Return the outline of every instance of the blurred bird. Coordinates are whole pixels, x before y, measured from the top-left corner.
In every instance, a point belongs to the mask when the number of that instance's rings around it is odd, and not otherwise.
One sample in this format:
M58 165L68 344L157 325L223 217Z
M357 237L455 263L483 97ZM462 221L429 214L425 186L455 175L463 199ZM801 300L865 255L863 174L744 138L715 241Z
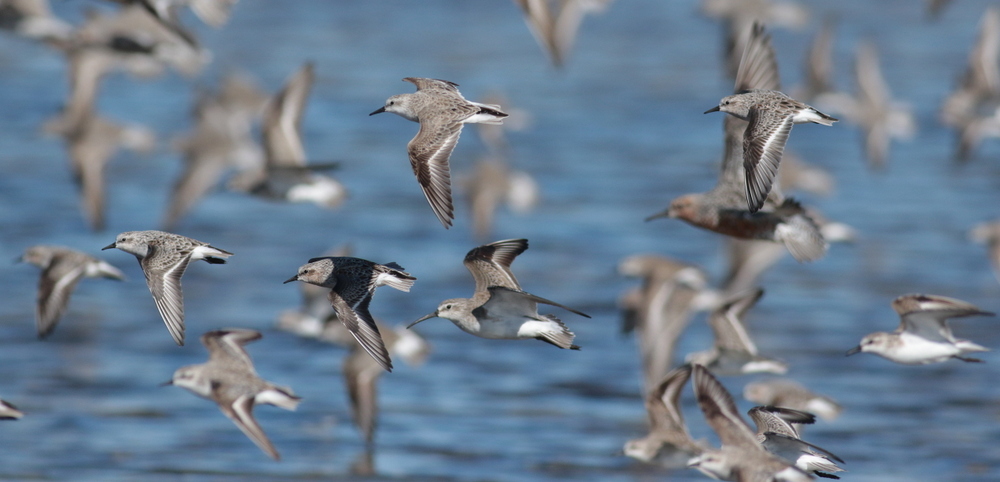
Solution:
M813 38L804 63L805 84L795 89L793 97L809 103L813 103L821 106L825 109L830 109L823 98L831 95L835 97L839 94L833 84L833 63L832 58L835 22L832 17L827 17Z
M993 221L978 224L970 230L968 235L970 239L976 242L986 244L987 248L987 257L996 277L1000 282L1000 221Z
M751 31L755 23L776 27L799 29L805 26L808 21L809 14L807 9L794 1L750 0L701 0L700 5L701 12L708 17L721 21L725 32L725 42L724 59L728 76L736 77L748 37L747 33Z
M856 56L855 75L858 92L842 107L841 111L847 120L859 126L863 133L863 143L870 168L880 170L885 168L891 139L911 139L917 129L913 115L908 106L892 100L890 91L882 75L875 45L869 42L862 42L858 47Z
M208 349L210 357L207 363L186 366L176 370L167 385L180 386L202 397L216 402L221 410L249 439L274 460L280 460L280 456L253 416L252 410L256 404L269 404L294 412L301 399L288 388L278 386L259 377L244 347L247 343L260 339L262 335L255 330L231 328L207 332L201 336L201 342Z
M987 9L983 15L977 40L969 55L968 65L959 85L944 101L941 108L940 116L943 123L956 129L958 140L956 154L956 158L961 161L968 159L985 137L1000 137L1000 114L997 109L1000 104L1000 9L994 6Z
M378 380L385 371L358 343L352 343L352 348L343 363L342 368L345 382L350 401L353 419L356 426L365 440L366 447L373 448L374 438L378 415ZM412 330L407 330L403 327L390 327L377 322L387 350L396 359L402 358L408 365L419 366L425 361L430 352L430 346L425 339Z
M539 188L533 177L526 172L513 170L501 157L483 158L477 163L472 174L461 180L460 184L463 188L473 221L473 232L477 238L485 238L491 233L495 211L501 203L506 203L513 211L521 213L529 211L539 202Z
M582 20L587 14L603 12L613 0L513 0L524 12L525 21L537 42L548 55L551 62L557 68L563 68L573 47Z
M100 277L124 281L124 274L117 268L104 261L77 250L60 246L37 245L28 248L19 259L42 269L38 285L36 312L36 324L39 338L44 338L52 332L67 308L70 297L78 282L84 278L95 278Z
M0 420L16 420L22 418L24 414L12 404L4 400L0 400Z
M231 75L226 77L218 91L201 95L197 102L194 113L196 124L193 131L174 142L174 148L183 154L184 170L172 189L170 203L163 223L166 229L171 229L203 197L210 191L229 170L236 169L245 175L252 170L256 172L264 163L264 153L252 136L252 127L261 116L267 97L256 86L243 76Z
M797 382L787 378L773 378L751 382L744 386L743 396L746 400L761 405L784 407L814 413L827 420L833 420L841 413L842 407L834 400L826 396L816 394Z
M48 0L0 0L0 29L7 30L26 38L47 42L59 42L67 40L73 34L71 25L53 15L49 6Z
M266 165L258 171L258 177L249 182L249 193L270 199L291 202L310 202L325 208L336 208L347 198L347 190L339 181L315 171L338 167L338 163L308 164L301 136L301 122L315 75L313 63L307 63L290 77L283 88L270 101L264 113L262 134Z
M955 338L946 321L951 318L973 316L995 316L994 313L983 311L971 304L957 299L934 295L911 294L901 296L892 301L892 307L900 317L900 325L893 333L877 332L866 335L858 346L848 351L847 356L862 352L874 353L896 363L911 365L938 363L953 358L968 362L981 362L982 360L963 356L969 353L989 351L988 349L970 341Z
M705 448L702 444L693 440L685 423L679 402L682 390L691 376L691 365L683 365L669 372L645 397L645 405L649 421L650 430L646 437L630 440L625 444L623 450L625 455L647 463L655 462L663 466L672 468L683 467L691 457L700 454Z
M239 0L108 0L123 5L134 5L142 7L152 15L166 28L174 32L192 46L197 46L197 41L190 32L183 27L179 20L178 11L184 6L190 7L197 17L210 26L218 28L227 22L232 8Z
M708 309L717 302L717 294L709 288L707 275L697 267L657 255L629 255L618 264L619 275L640 278L642 282L641 286L635 289L636 299L622 307L625 312L623 319L623 332L635 331L643 372L644 394L649 392L664 378L674 362L674 351L677 341L696 311Z
M713 348L689 354L684 360L689 363L702 365L717 375L723 376L765 372L783 374L787 371L787 364L778 360L761 356L745 327L743 320L746 314L763 295L763 289L757 289L728 300L709 315L708 322L714 335Z
M74 180L80 189L82 211L94 231L105 229L105 167L119 149L123 148L139 153L150 153L156 146L156 135L146 127L134 124L120 125L90 112L80 117L75 127L64 135L69 154L71 169Z

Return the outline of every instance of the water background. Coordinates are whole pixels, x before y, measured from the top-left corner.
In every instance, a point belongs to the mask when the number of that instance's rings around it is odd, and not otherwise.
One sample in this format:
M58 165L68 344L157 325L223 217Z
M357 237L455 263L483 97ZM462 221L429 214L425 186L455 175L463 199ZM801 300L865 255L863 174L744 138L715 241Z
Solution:
M619 0L602 15L587 18L565 71L550 67L511 1L455 0L326 2L241 0L225 29L195 28L216 59L203 75L191 80L172 74L150 82L113 74L103 85L98 109L113 120L145 123L161 134L160 150L149 156L119 155L108 167L108 230L90 233L80 214L62 142L40 134L40 125L59 110L67 89L64 60L50 49L5 35L0 40L0 259L13 259L31 244L63 244L96 254L120 231L157 228L181 163L168 141L188 129L196 88L212 88L225 72L246 71L272 92L304 61L315 61L318 75L303 125L306 148L313 158L343 160L338 176L353 194L340 210L272 203L221 190L202 201L175 231L237 253L225 266L191 265L184 279L188 345L175 347L159 318L134 258L116 250L99 254L128 274L129 281L84 280L54 335L38 342L32 316L38 270L26 265L0 265L0 395L26 411L25 419L0 425L0 478L86 480L266 478L355 480L350 466L365 450L351 420L339 369L343 350L272 329L276 314L299 303L298 287L280 284L308 259L345 242L363 259L398 262L419 279L410 294L382 288L372 304L373 315L395 324L430 313L442 299L470 295L473 282L460 260L482 241L525 236L532 246L513 266L525 289L588 312L593 320L557 313L577 334L581 352L561 351L540 343L485 340L466 335L444 319L427 321L418 328L435 346L429 362L420 368L399 367L381 380L381 414L374 463L380 479L482 481L603 480L703 480L694 470L664 471L619 456L623 442L646 433L635 342L619 334L615 298L635 282L615 275L616 262L632 253L653 252L701 265L717 280L726 269L719 237L673 220L641 221L679 195L712 187L721 148L721 114L701 115L733 88L721 73L721 27L699 14L693 1ZM927 21L923 1L852 1L804 3L813 11L808 30L773 32L785 86L797 85L807 44L826 13L838 16L835 49L838 87L852 89L853 48L862 37L875 40L894 96L913 105L920 127L914 141L894 144L887 173L868 172L855 127L797 126L789 147L836 175L839 189L827 199L803 194L802 199L861 232L855 245L835 245L821 262L801 265L787 257L761 280L767 293L751 314L750 324L761 351L789 362L789 376L840 401L846 408L840 419L810 427L807 438L846 459L844 481L1000 479L1000 357L985 352L985 364L946 363L927 367L898 366L871 355L843 356L866 333L896 326L890 299L918 291L955 297L998 311L1000 290L980 246L965 239L970 226L1000 215L1000 141L987 142L968 165L952 162L953 135L937 121L937 109L963 69L987 1L956 1L937 22ZM466 206L458 203L455 227L447 232L435 221L408 166L404 147L418 126L394 115L368 117L389 95L412 91L407 75L453 80L474 101L495 92L531 115L531 128L510 134L513 165L533 173L543 189L543 204L527 216L500 211L492 239L474 239ZM225 325L258 328L266 335L248 348L262 377L293 388L305 400L294 414L266 406L254 412L284 460L271 462L209 402L176 387L157 388L176 368L206 359L199 334ZM998 319L977 318L953 322L958 336L1000 348ZM467 172L486 148L468 128L452 158L453 172ZM699 317L678 344L679 355L708 347L711 334ZM693 435L715 441L687 389L683 405ZM55 1L56 12L75 22L90 2ZM754 377L723 379L735 394Z

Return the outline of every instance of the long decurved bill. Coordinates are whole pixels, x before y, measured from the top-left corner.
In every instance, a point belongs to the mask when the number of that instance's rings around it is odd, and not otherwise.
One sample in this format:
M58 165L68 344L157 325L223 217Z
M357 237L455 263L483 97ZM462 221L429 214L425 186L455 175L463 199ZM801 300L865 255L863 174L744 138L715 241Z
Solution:
M385 108L384 106L376 110L369 114L369 116L375 115L376 114L385 112Z
M406 328L408 329L417 324L428 319L433 318L438 316L438 312L436 311L434 312L424 316L409 324Z
M850 356L861 352L862 350L860 345L859 345L847 351L845 356Z
M716 106L704 112L704 114L720 111L720 107L718 106Z

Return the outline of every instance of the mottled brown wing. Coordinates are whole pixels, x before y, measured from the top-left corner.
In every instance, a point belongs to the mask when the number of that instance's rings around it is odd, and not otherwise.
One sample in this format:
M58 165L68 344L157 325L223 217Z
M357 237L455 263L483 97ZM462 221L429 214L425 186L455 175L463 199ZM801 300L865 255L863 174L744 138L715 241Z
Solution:
M757 108L751 108L748 118L749 123L745 132L743 142L743 156L746 181L746 195L748 207L751 212L757 212L763 205L778 173L778 168L786 142L793 124L792 116Z
M459 139L463 124L431 119L422 120L418 134L409 142L407 147L412 168L427 200L439 220L446 228L452 226L453 212L449 158Z
M339 319L367 353L387 371L392 371L392 363L389 355L376 324L369 313L368 306L371 298L367 297L358 304L356 309L352 309L350 305L334 290L329 293L329 300Z
M481 292L490 287L497 286L520 291L520 286L510 269L512 263L516 257L528 248L528 241L524 239L507 239L474 248L468 252L464 260L464 264L474 277L476 284L475 292Z
M458 84L453 82L437 79L408 77L401 80L412 83L416 86L418 90L431 90L438 89L458 93Z

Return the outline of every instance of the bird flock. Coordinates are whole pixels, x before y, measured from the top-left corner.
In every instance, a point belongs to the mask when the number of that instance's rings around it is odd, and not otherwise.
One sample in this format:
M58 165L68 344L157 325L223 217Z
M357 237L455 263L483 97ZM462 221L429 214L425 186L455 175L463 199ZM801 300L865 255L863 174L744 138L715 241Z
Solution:
M674 219L723 236L730 251L728 273L716 288L701 267L659 255L636 254L619 262L618 274L642 280L619 298L623 331L636 334L650 433L624 443L622 455L670 469L693 468L715 479L738 481L787 481L848 477L845 459L802 439L804 426L839 416L842 406L786 377L748 383L742 395L757 405L747 412L756 428L744 421L731 394L716 378L758 373L787 374L790 365L760 352L743 320L765 293L759 278L787 252L798 262L818 262L832 243L853 241L857 233L784 192L830 192L831 175L803 161L785 147L794 124L811 123L838 128L836 115L858 128L871 169L886 170L892 140L912 139L916 125L908 106L893 100L881 73L876 45L866 40L857 46L855 95L839 91L832 85L830 58L836 20L823 22L808 53L804 86L784 93L769 29L805 23L802 7L765 1L702 0L702 13L724 24L726 69L736 85L705 113L722 112L724 152L716 185L710 191L681 195L645 220ZM264 93L248 77L228 76L214 92L202 91L193 110L193 130L172 144L184 163L159 230L123 231L103 250L116 249L137 257L155 306L174 343L184 346L186 322L181 280L192 260L220 264L239 260L240 246L219 247L172 232L226 178L225 189L278 202L305 202L333 210L349 199L347 187L327 173L343 166L341 161L310 158L302 141L302 120L316 76L313 62L304 62L272 96ZM369 449L375 442L378 379L393 369L393 359L420 366L430 353L429 342L410 328L434 317L446 319L468 334L494 340L538 340L564 350L580 350L571 326L586 313L532 293L545 290L533 282L528 292L512 273L512 262L528 250L528 239L512 238L473 246L462 261L475 282L471 297L447 299L406 326L390 327L370 313L373 295L380 285L408 293L418 278L393 261L379 263L352 256L346 246L307 260L289 260L290 283L300 281L304 304L279 315L278 329L348 348L342 367L354 420ZM65 143L84 218L93 231L105 230L105 167L120 147L150 153L157 139L146 126L120 124L99 114L96 101L106 76L119 70L140 78L161 75L166 68L195 77L213 58L180 18L184 7L213 28L222 28L238 0L113 0L115 10L90 11L81 25L73 26L53 16L44 0L0 0L3 29L46 44L67 58L70 92L61 111L41 128ZM475 124L493 159L481 161L471 177L456 183L465 189L476 237L484 240L491 231L493 213L504 198L518 211L538 204L538 187L529 173L508 166L505 129L516 129L528 116L500 99L466 100L451 80L406 76L417 92L392 95L370 116L388 111L420 125L406 148L411 167L434 217L447 230L456 222L450 161L465 124ZM264 453L278 461L280 454L252 415L256 404L270 404L293 412L302 400L293 390L260 378L245 345L263 337L258 330L226 326L199 336L210 355L206 363L180 367L167 382L210 400ZM995 315L965 301L933 294L903 294L890 302L901 321L896 331L870 333L845 354L872 353L903 365L983 361L968 355L990 349L952 335L949 318ZM1000 135L1000 8L986 9L965 75L941 108L941 122L956 130L956 159L967 162L985 139ZM19 260L40 267L35 313L38 338L50 337L62 317L71 317L70 296L82 278L126 279L121 270L81 249L41 244L26 248ZM609 9L611 0L516 0L533 35L556 69L566 69L576 34L585 16ZM709 349L686 354L678 365L674 348L695 315L704 311L715 341ZM722 444L718 447L690 435L682 411L683 388L691 380L696 404ZM1000 279L1000 223L985 223L970 230L970 238L988 245L995 272ZM538 309L545 304L573 314L570 324ZM0 400L0 419L18 419L25 414Z

